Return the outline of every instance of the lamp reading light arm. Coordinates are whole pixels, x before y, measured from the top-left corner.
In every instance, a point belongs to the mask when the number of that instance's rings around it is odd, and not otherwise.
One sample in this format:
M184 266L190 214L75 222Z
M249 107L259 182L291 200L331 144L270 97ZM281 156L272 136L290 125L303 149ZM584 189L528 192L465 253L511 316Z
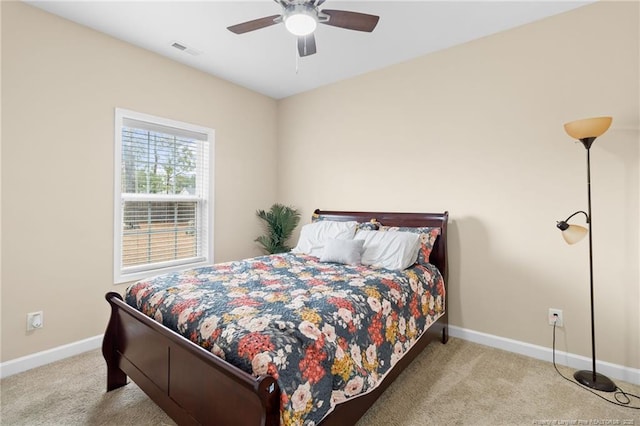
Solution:
M581 213L585 215L586 223L589 224L590 222L590 218L588 214L586 212L582 211L576 211L563 221L558 221L557 223L557 227L562 231L563 231L569 228L569 226L568 221L574 216L580 213Z

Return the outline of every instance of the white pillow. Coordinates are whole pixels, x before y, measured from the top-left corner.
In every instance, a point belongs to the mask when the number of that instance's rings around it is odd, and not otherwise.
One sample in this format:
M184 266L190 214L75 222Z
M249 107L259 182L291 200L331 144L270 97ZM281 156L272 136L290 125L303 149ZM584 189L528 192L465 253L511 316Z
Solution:
M331 239L327 240L322 254L320 258L320 262L330 262L353 265L360 263L363 249L364 240L352 240Z
M420 238L419 234L407 232L387 232L359 230L354 238L364 240L364 249L361 259L362 264L394 270L402 270L412 265L416 262L420 245Z
M318 257L322 255L325 243L330 239L338 239L349 240L353 239L356 231L357 225L357 221L349 221L345 222L339 221L326 221L324 220L305 225L301 229L299 240L297 246L290 252L295 253L306 254Z

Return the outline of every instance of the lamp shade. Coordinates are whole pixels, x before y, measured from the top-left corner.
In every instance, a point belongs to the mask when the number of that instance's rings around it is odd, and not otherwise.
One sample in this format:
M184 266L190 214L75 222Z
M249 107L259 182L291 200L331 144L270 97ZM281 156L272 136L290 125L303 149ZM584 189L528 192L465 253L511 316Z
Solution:
M593 118L581 119L564 124L564 128L567 134L573 138L579 140L587 138L595 138L600 136L607 131L610 126L612 121L612 117L595 117Z
M566 229L562 231L562 235L565 241L569 244L575 244L581 240L587 235L588 231L585 227L577 225L569 225Z

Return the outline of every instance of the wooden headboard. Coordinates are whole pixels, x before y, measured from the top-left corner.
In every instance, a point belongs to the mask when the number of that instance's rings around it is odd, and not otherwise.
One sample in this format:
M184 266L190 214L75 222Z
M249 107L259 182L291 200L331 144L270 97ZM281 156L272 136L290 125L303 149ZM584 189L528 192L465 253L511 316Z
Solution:
M436 239L430 258L430 262L436 266L440 271L446 283L448 278L447 253L447 232L448 212L438 213L412 213L390 212L360 212L334 211L315 209L314 214L321 215L330 220L343 221L355 220L359 222L368 222L373 219L385 226L432 227L439 227L441 230L440 236Z

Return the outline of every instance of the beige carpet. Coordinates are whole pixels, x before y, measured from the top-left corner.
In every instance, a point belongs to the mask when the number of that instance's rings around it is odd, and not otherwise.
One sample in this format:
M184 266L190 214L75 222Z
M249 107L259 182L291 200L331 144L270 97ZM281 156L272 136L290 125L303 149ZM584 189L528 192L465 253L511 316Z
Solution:
M566 381L556 374L551 363L544 362L452 338L446 346L436 342L427 348L382 396L357 425L395 426L432 425L562 425L640 425L640 411L612 405ZM96 350L4 379L0 383L1 411L0 424L5 425L174 425L173 421L167 416L133 383L110 393L105 392L105 367L100 352ZM640 394L640 387L617 381L617 385L629 392ZM564 374L571 377L572 370L560 367ZM611 398L612 394L601 394Z

